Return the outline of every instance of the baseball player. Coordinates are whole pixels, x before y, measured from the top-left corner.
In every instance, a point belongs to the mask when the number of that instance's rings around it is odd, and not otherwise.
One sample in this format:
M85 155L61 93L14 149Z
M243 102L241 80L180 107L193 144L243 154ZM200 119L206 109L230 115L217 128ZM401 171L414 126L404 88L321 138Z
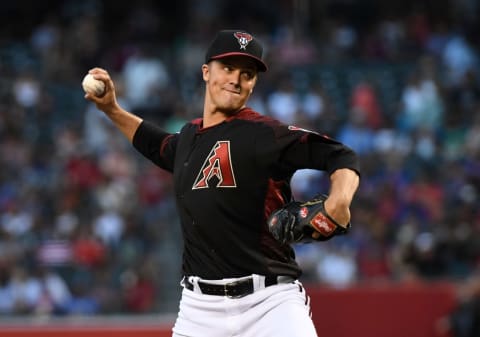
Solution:
M317 336L310 314L309 299L299 279L301 273L291 243L327 240L336 235L346 233L350 225L350 205L359 183L359 167L357 157L353 151L339 142L315 132L284 124L254 111L246 105L261 72L267 71L261 43L248 32L240 30L223 30L217 34L208 48L201 70L205 84L204 108L202 117L185 124L179 133L169 134L152 123L124 110L117 102L113 83L107 71L97 67L88 72L105 83L105 93L100 97L86 93L85 98L95 103L144 156L163 169L173 173L174 191L183 233L183 289L177 319L173 328L173 337L258 337L262 336L307 337ZM330 175L329 195L320 195L306 202L293 201L289 184L290 179L296 170L306 168L324 170Z

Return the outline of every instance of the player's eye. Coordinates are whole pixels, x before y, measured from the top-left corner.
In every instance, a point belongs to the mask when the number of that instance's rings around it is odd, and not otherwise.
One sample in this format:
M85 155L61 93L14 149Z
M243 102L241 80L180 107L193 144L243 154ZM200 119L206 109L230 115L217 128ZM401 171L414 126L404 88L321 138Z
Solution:
M243 71L242 74L244 77L246 79L250 80L255 76L253 71Z

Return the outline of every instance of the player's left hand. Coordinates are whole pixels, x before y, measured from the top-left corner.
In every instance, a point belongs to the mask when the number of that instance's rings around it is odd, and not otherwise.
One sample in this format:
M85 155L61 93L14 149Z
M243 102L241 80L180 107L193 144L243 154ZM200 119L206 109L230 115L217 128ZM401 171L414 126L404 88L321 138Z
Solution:
M327 213L325 209L325 202L329 196L323 195L319 195L313 199L303 203L298 201L292 202L277 210L272 213L268 220L268 226L271 233L277 240L283 244L298 242L324 241L330 239L336 235L346 234L351 225L349 221L343 226Z

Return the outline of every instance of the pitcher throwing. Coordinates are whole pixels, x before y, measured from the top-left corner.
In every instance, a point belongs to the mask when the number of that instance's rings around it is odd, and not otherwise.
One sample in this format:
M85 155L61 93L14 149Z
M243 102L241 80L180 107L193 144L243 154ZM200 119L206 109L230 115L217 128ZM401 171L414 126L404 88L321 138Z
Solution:
M317 336L310 314L309 299L299 279L301 271L296 261L291 244L298 242L327 240L338 234L346 233L350 223L350 205L359 183L359 166L356 154L348 147L320 133L285 124L251 110L247 104L261 72L267 71L261 43L250 33L240 30L225 30L219 32L207 49L205 61L201 68L205 87L203 116L184 125L179 133L169 134L156 125L124 110L117 102L113 82L106 70L96 67L88 72L105 83L105 94L99 97L86 93L85 98L95 103L144 156L163 169L173 173L174 191L183 233L182 295L177 319L173 329L173 337L312 337ZM317 197L308 202L293 202L289 182L295 171L304 168L323 170L330 176L329 196Z

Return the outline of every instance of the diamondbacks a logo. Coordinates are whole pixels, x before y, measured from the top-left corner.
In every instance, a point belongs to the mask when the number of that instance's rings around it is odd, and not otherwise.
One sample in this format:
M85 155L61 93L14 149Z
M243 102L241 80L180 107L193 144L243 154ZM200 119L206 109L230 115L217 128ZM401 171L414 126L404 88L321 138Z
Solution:
M231 188L237 187L233 171L231 158L230 145L230 141L217 141L210 152L203 165L193 185L192 189L199 189L212 187ZM209 184L216 184L213 186L209 186Z
M240 45L240 49L242 49L246 50L246 48L248 44L253 38L250 34L242 32L237 32L233 34L237 39Z

